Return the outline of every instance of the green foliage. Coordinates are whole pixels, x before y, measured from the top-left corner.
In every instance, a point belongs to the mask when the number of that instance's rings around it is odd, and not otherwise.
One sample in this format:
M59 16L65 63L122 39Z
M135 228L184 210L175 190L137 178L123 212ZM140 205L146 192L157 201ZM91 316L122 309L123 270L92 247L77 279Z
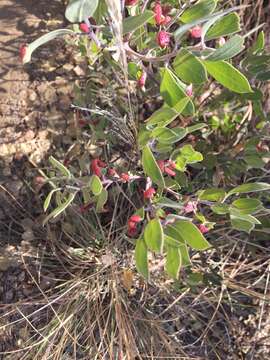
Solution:
M168 275L174 279L178 279L180 270L181 268L181 261L182 263L181 253L180 249L178 247L168 246L167 245L166 258L166 263L165 268Z
M150 250L156 252L161 252L162 254L163 249L164 239L164 235L162 226L160 220L156 218L149 221L146 226L144 232L144 239L147 246Z
M238 35L236 35L231 38L221 47L216 50L206 58L209 61L216 61L227 60L232 58L240 53L244 48L244 38Z
M123 33L126 34L135 31L147 23L153 18L154 14L152 11L148 10L147 10L142 13L142 14L135 16L129 17L123 21Z
M148 252L146 244L144 240L144 239L139 238L136 242L135 251L135 260L137 269L147 280L149 277L148 262L148 258L147 256Z
M66 9L65 15L68 21L73 22L71 23L81 22L88 18L89 17L93 16L98 7L99 0L70 0L68 5Z
M207 31L206 36L206 40L210 40L215 39L221 37L227 36L229 35L240 31L240 19L236 12L235 14L234 12L225 16L219 20Z
M223 61L218 61L214 62L210 61L203 61L206 68L209 73L214 79L225 87L237 93L244 93L253 92L246 77L238 70L234 66L227 62Z
M23 59L23 63L25 64L31 61L31 57L33 52L39 47L47 43L48 42L53 40L57 38L57 37L61 37L67 35L73 35L74 33L72 30L68 29L59 29L48 33L42 36L28 45L27 44L26 50L27 48L26 53Z
M144 171L146 175L150 176L150 177L154 183L158 184L161 188L165 187L164 179L161 171L155 159L149 146L147 145L143 148L142 153L142 164Z
M193 21L201 18L212 13L214 10L216 6L217 0L199 0L196 4L190 7L189 9L185 10L183 14L181 15L180 20L185 23L189 23Z
M201 61L186 49L182 49L174 59L173 65L175 72L183 82L190 83L199 84L207 81L207 75L206 70L204 66Z
M103 189L102 183L98 176L94 175L93 175L90 180L90 185L89 183L90 188L94 195L100 195Z
M53 187L44 201L44 211L50 211L45 222L64 214L72 203L79 203L79 207L73 207L82 213L87 209L95 214L99 224L105 223L104 233L117 216L118 207L111 215L110 211L117 205L115 199L123 195L132 208L121 214L121 238L133 237L135 245L135 260L138 271L147 279L151 270L147 255L152 251L165 259L165 270L169 277L178 281L182 266L190 267L186 282L192 287L202 282L202 274L189 271L192 264L189 254L210 249L213 239L211 231L216 226L220 227L230 224L232 229L249 233L261 224L261 217L269 211L263 207L265 192L270 190L268 182L249 182L238 185L242 174L249 180L250 169L254 169L253 178L262 180L265 174L261 170L270 159L268 146L264 143L268 140L263 130L268 119L262 108L263 93L259 88L260 82L270 79L270 55L266 53L264 31L260 32L250 49L249 42L244 40L260 28L253 29L250 33L238 35L241 30L238 12L243 6L224 8L221 2L213 0L203 0L187 3L184 11L179 11L178 2L173 2L170 15L179 14L179 18L159 26L150 1L141 13L141 2L122 11L123 23L114 23L112 32L109 25L117 16L107 9L108 2L95 0L71 0L66 9L66 18L73 23L83 22L93 27L90 32L84 33L76 23L72 29L59 29L43 36L27 46L22 57L23 63L30 62L33 50L58 36L71 35L68 40L87 61L91 75L87 76L86 94L76 85L75 103L78 111L88 111L91 119L84 128L90 145L100 149L101 156L106 162L97 159L79 160L80 167L79 172L74 164L69 167L53 157L49 159L51 169L45 181ZM115 149L118 145L125 160L124 165L114 168ZM201 32L200 39L189 32L196 26ZM258 134L258 138L253 139L253 133L249 133L251 126ZM88 22L89 17L94 17L98 27ZM105 99L95 100L105 90ZM166 38L165 45L160 42L160 35ZM205 237L204 233L209 231L209 242ZM122 145L126 146L132 150L122 150ZM135 100L136 83L138 96ZM251 193L251 197L240 197ZM129 218L129 211L134 215Z
M195 225L189 221L183 220L179 220L174 223L173 228L177 231L179 235L184 241L187 244L192 248L196 250L204 250L209 249L210 245L203 235Z

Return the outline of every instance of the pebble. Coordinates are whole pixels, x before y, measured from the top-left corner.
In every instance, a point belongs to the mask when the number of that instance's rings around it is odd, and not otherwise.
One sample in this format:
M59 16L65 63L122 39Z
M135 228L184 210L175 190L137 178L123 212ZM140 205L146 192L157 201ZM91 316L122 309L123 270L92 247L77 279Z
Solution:
M12 289L8 290L5 294L5 298L7 303L10 303L14 297L14 291L15 290Z

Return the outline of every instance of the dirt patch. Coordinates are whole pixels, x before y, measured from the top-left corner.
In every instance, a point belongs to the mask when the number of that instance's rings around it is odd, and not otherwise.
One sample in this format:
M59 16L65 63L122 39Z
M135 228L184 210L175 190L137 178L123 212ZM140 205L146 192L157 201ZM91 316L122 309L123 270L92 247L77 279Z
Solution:
M37 259L39 250L37 236L31 233L36 222L38 228L38 216L42 210L39 198L32 186L32 180L38 174L35 166L40 165L50 152L55 152L58 145L62 144L62 136L68 124L72 120L73 116L69 109L73 83L70 79L70 69L65 65L69 56L69 51L64 41L59 41L57 45L60 50L52 59L51 50L55 43L40 49L35 57L36 62L24 67L19 60L19 48L22 44L31 42L36 38L46 32L64 26L63 9L63 3L57 0L51 1L48 8L48 1L22 0L2 0L0 4L0 235L0 279L1 329L0 333L1 345L1 352L17 348L23 340L23 330L18 328L16 324L7 330L5 326L7 322L16 321L17 316L9 306L12 304L27 303L29 299L33 299L39 291L37 285L46 288L46 279L41 275ZM34 236L37 247L33 248L30 244ZM25 266L24 261L31 264L29 269ZM24 224L33 223L29 228ZM28 310L33 311L32 305ZM10 316L4 316L10 312Z

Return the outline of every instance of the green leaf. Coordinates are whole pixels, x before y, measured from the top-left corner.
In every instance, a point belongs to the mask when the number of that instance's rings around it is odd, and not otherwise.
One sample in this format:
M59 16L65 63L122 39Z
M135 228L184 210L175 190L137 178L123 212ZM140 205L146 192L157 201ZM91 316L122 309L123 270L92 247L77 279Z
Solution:
M270 80L270 70L266 71L263 71L257 74L256 75L256 79L260 80L261 81L266 81Z
M175 40L179 43L179 42L184 34L189 30L194 27L194 26L199 25L210 20L212 24L214 20L216 21L220 18L236 10L244 8L246 6L237 6L235 7L229 8L229 9L217 12L193 21L189 23L179 27L174 33Z
M31 43L27 45L26 49L26 53L23 59L23 63L25 64L31 61L31 57L33 52L39 47L52 40L60 36L75 34L74 33L72 30L68 29L59 29L48 33L40 37Z
M162 188L166 187L165 186L164 179L161 171L155 159L149 146L147 145L143 148L142 153L142 164L145 174L149 176L152 180L152 181L158 185Z
M216 0L201 0L196 3L196 4L184 11L184 13L180 16L180 20L185 23L188 23L201 18L212 13L214 10L216 6Z
M172 108L166 107L162 107L162 108L154 112L146 121L147 121L146 125L148 129L152 127L153 125L164 126L165 126L174 120L179 115L177 111L176 111Z
M210 62L212 61L203 61L209 73L214 79L225 87L237 93L242 93L253 92L246 77L238 70L229 63L224 61Z
M255 168L260 169L264 168L265 164L265 163L258 154L246 154L248 155L244 155L244 160L250 168Z
M153 113L147 120L146 127L149 128L154 125L161 126L166 126L171 123L174 119L178 117L186 107L188 102L189 102L189 97L184 97L186 98L183 98L176 104L174 108L172 108L165 106Z
M102 183L100 179L97 175L93 175L90 180L90 188L94 195L96 195L96 196L101 194L103 187Z
M148 252L146 244L144 240L144 239L139 238L136 242L135 253L135 257L136 267L139 273L141 273L148 281L149 276L148 263Z
M244 41L243 37L239 35L235 35L230 39L221 47L216 50L206 58L208 62L209 61L217 61L230 59L232 58L241 52L244 48Z
M167 249L167 246L176 247L180 250L182 261L182 266L186 266L190 265L191 261L190 260L188 249L184 241L181 237L179 233L171 226L167 226L165 232L171 236L165 234L164 239L164 243Z
M142 14L135 16L131 16L126 18L123 22L123 33L124 35L134 31L136 30L148 22L153 18L154 14L153 12L149 10L145 10Z
M186 165L196 163L203 160L203 155L199 152L195 151L191 145L188 144L183 146L180 150L176 150L171 157L175 158L176 165L176 169L180 171L185 171L186 169ZM180 154L176 156L177 152L178 154L180 151Z
M207 31L206 36L206 40L216 39L217 38L230 35L239 31L240 31L240 19L237 13L234 12L225 16L217 22Z
M203 274L201 273L192 273L190 274L189 274L186 280L188 285L192 286L196 286L203 281Z
M52 190L51 190L47 196L44 202L43 209L44 207L44 212L46 212L50 204L52 197L52 196L56 191L60 191L62 189L60 188L56 188Z
M178 279L180 270L181 268L181 253L179 248L175 247L167 246L166 259L165 269L167 273L170 277L174 279Z
M212 206L211 205L211 210L215 213L221 215L223 215L229 213L229 206L225 204L219 203L216 204Z
M69 170L60 162L57 160L52 156L50 156L49 159L49 161L53 167L60 171L63 176L65 176L69 178L71 178L71 174Z
M181 99L186 98L187 98L184 88L185 85L181 83L179 79L174 75L172 71L167 68L162 70L162 79L160 87L160 92L164 100L170 107L174 107L178 104ZM189 114L193 114L194 112L194 106L191 100L188 97L188 103L185 109L184 115Z
M192 126L190 126L186 128L188 133L189 134L198 130L200 130L208 126L206 123L199 123L197 124L196 124Z
M183 203L177 202L170 199L166 197L159 197L157 201L154 203L156 204L160 207L167 207L175 209L182 209L183 207Z
M175 229L180 235L183 240L191 247L196 250L204 250L208 249L211 245L208 242L203 235L195 225L189 221L183 220L178 220L171 226L175 228Z
M247 220L239 218L235 216L231 216L231 224L233 228L240 231L244 231L248 233L249 233L254 229L255 225Z
M203 160L203 155L199 152L194 150L192 146L193 145L188 144L186 145L184 145L180 150L182 156L186 159L187 163L192 164L190 163L195 163Z
M98 1L98 6L93 16L98 25L102 25L102 22L105 17L107 13L108 9L106 1L102 0Z
M251 198L242 198L234 201L233 200L232 206L236 208L241 214L251 214L261 209L262 208L262 204L260 200Z
M251 53L257 53L263 51L265 46L265 36L263 31L261 31L258 36L255 42L251 48L251 50L250 48Z
M133 62L129 62L128 65L128 73L131 78L135 80L137 80L137 76L140 71L140 67L135 63Z
M173 149L171 145L165 143L161 143L157 142L159 143L155 144L155 151L161 154L168 153L170 153L172 150Z
M233 189L228 192L227 197L234 194L241 193L249 193L261 191L270 190L270 184L266 183L258 182L254 182L256 183L249 183L240 185Z
M164 235L162 226L160 220L157 218L149 221L145 228L144 233L144 239L146 244L149 249L155 252L162 253L163 249L164 239Z
M246 214L241 214L241 212L240 211L233 208L230 208L230 215L231 221L233 228L241 231L245 231L249 233L253 230L256 224L261 224L254 216Z
M47 216L43 222L43 227L51 218L55 218L59 215L71 204L74 199L76 195L76 193L70 193L67 198L65 202L60 205Z
M100 0L70 0L65 12L65 16L67 20L73 23L85 21L83 20L87 19L93 15L97 9L99 1Z
M164 127L157 127L152 131L151 136L152 138L157 139L160 143L165 144L172 144L177 142L184 138L187 134L187 132L185 128L175 128L171 129Z
M176 73L183 82L190 83L199 84L207 81L207 73L205 68L201 61L186 49L182 49L177 55L173 63L173 67Z
M226 194L227 193L223 190L225 189L217 188L209 188L211 189L207 189L200 192L199 197L200 200L217 201L222 201Z
M96 209L97 213L99 213L103 211L104 206L106 203L108 199L108 191L105 189L103 187L101 192L97 197Z

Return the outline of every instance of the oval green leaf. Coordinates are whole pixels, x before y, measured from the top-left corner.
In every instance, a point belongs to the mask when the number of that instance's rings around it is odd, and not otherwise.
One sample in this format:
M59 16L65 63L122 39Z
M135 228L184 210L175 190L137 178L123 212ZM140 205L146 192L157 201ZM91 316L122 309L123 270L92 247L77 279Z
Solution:
M124 35L133 31L134 31L142 26L148 22L153 18L154 14L153 12L149 10L145 10L142 14L135 16L131 16L126 18L123 22L123 33Z
M212 13L214 10L216 6L217 1L215 0L201 0L196 3L196 4L184 11L185 12L181 15L180 20L185 23L188 23L201 18Z
M178 279L182 261L181 257L181 253L179 248L170 246L167 246L166 259L165 269L168 275L172 278L177 280Z
M254 192L270 190L270 184L266 183L258 182L254 182L256 183L249 183L240 185L228 192L228 193L227 197L234 194L241 193L250 193Z
M153 138L159 141L160 143L165 144L172 144L177 142L184 138L187 134L187 130L184 128L177 128L171 129L164 127L157 127L152 131L151 136Z
M237 13L234 12L225 16L221 19L216 22L207 32L205 37L207 41L213 39L230 35L239 31L240 31L240 19Z
M96 196L101 194L103 187L102 183L100 179L97 175L93 175L90 180L90 188L94 195Z
M148 281L149 276L148 263L148 252L146 244L144 240L144 239L139 238L136 242L135 253L135 259L136 267L139 273L142 274Z
M204 65L205 65L207 70L212 77L218 82L225 87L237 93L244 93L253 92L248 81L244 75L238 70L229 63L224 61L210 62L212 61L203 61Z
M195 225L189 221L183 220L177 220L172 226L180 235L183 240L192 248L196 250L204 250L208 249L211 245L208 242L203 235Z
M244 48L244 39L243 37L239 35L235 35L230 39L221 47L216 50L205 59L208 61L217 61L230 59L232 58L241 52Z
M233 200L232 206L236 208L242 214L251 214L261 209L262 208L262 204L260 200L251 198L242 198L234 201Z
M145 228L144 233L144 239L146 244L149 249L155 252L162 253L164 241L164 235L162 226L160 220L157 218L149 221Z
M80 22L81 22L90 17L94 14L98 6L99 0L70 0L65 12L65 16L67 20L73 23Z
M178 54L175 59L173 63L173 67L176 73L183 82L190 83L199 84L207 81L207 73L205 68L201 61L186 49L182 49Z
M161 171L155 159L149 146L147 145L143 148L142 155L142 163L143 169L146 175L147 175L151 178L153 182L160 186L161 188L165 188L165 184L163 176Z
M186 98L189 100L188 103L183 112L184 115L191 114L195 113L194 112L194 106L192 102L187 96L185 92L185 84L182 83L176 76L172 71L167 68L161 71L161 79L162 77L160 88L160 92L164 100L169 106L173 108L177 106L177 105L181 99Z
M200 192L199 197L200 200L217 201L221 201L225 197L226 193L224 189L218 188L209 188L211 189L207 189Z

